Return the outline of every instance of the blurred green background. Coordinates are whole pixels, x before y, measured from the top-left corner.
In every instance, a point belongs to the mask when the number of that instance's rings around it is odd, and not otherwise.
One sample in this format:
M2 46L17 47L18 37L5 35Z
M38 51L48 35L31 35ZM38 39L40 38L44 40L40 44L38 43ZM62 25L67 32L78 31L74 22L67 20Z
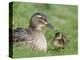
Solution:
M78 13L78 7L75 5L67 5L51 4L45 4L37 3L17 2L13 2L13 27L14 29L18 27L25 28L27 29L28 28L30 19L33 14L37 12L40 12L44 14L48 17L48 21L54 26L54 30L51 30L47 28L46 27L43 31L47 40L48 46L48 50L47 52L33 51L23 46L21 47L13 47L13 57L25 57L40 56L48 56L63 55L68 55L77 54L78 52L78 15L77 17ZM52 38L57 31L59 31L65 33L65 34L68 38L70 41L68 45L62 50L61 51L51 50L55 47L53 45L52 47L51 41L52 43Z

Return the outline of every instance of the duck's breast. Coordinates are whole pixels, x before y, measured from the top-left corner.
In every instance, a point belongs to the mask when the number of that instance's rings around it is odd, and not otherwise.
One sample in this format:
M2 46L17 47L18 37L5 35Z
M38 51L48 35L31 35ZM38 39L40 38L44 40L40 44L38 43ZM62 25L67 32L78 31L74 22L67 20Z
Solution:
M47 50L47 42L44 35L42 34L44 33L40 33L38 36L37 45L40 50L48 51Z

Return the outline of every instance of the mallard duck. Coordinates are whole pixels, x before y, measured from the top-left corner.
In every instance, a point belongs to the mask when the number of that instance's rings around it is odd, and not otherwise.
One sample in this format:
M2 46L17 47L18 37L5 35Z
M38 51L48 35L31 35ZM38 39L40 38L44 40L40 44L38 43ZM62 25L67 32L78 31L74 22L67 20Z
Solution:
M61 32L57 32L56 34L55 32L55 37L53 39L53 44L55 47L56 48L65 48L63 47L67 44L68 40L66 36L62 33Z
M40 13L36 13L34 14L33 14L30 20L30 23L28 28L26 29L28 30L26 30L22 28L18 28L13 31L13 36L12 34L13 39L11 39L15 42L19 42L20 40L20 42L24 41L26 45L27 46L32 49L34 50L47 51L47 42L45 37L42 31L42 27L43 28L47 26L53 29L53 26L49 23L47 18L44 14Z

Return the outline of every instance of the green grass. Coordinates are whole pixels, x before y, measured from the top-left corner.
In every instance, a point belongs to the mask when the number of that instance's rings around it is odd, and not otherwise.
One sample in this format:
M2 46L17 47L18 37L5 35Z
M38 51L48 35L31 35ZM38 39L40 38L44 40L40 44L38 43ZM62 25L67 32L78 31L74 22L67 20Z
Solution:
M47 14L48 20L51 24L52 22L52 26L53 25L55 30L50 30L49 28L45 28L43 31L48 43L48 50L47 52L33 51L32 50L25 47L26 46L20 47L13 47L13 56L14 58L21 57L33 57L38 56L36 57L41 56L49 56L64 55L68 55L77 54L78 52L78 31L77 33L78 29L78 23L77 14L78 16L77 10L78 10L77 6L71 5L60 5L52 4L54 5L44 4L38 4L28 3L14 2L13 5L13 28L21 27L24 28L28 28L29 24L30 18L35 12L41 12L45 14L46 16ZM57 31L59 31L65 33L65 34L68 38L70 41L68 45L62 50L58 51L54 50L51 50L55 47L53 45L52 47L51 41L52 43L52 38Z

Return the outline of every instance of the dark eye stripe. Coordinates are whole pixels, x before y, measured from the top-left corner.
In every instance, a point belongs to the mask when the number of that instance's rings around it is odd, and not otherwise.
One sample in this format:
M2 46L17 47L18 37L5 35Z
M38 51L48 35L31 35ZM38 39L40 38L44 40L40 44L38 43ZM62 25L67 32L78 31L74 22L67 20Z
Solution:
M47 22L47 20L45 18L41 17L39 18L42 19Z
M47 22L47 20L45 18L44 20Z

